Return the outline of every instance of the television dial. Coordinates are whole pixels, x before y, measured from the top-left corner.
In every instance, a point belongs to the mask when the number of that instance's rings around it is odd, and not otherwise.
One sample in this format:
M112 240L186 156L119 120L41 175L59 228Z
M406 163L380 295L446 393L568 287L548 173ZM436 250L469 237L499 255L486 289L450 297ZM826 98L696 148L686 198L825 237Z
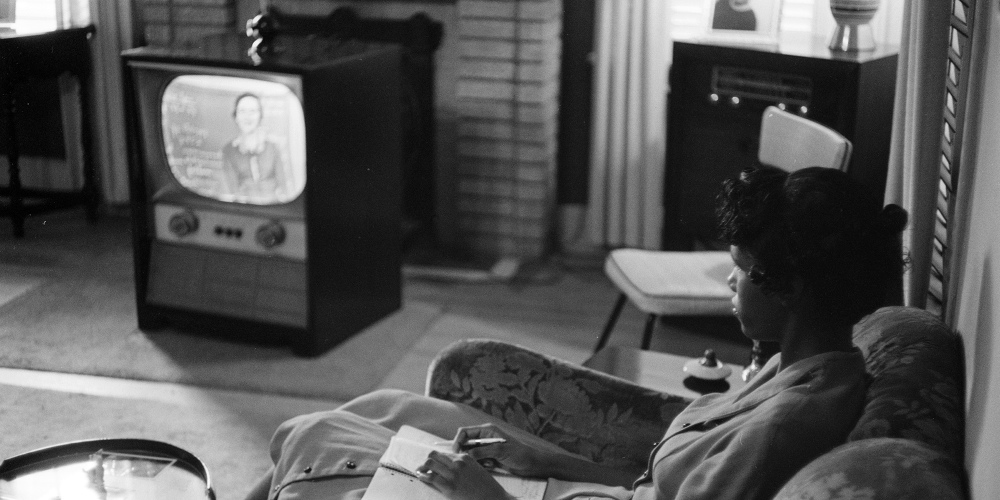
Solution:
M179 212L170 217L168 227L171 232L180 237L193 233L197 230L199 225L197 216L191 210L185 210L180 212Z
M269 249L279 245L284 242L286 235L286 231L282 224L276 221L271 221L260 226L256 233L256 241L262 246Z

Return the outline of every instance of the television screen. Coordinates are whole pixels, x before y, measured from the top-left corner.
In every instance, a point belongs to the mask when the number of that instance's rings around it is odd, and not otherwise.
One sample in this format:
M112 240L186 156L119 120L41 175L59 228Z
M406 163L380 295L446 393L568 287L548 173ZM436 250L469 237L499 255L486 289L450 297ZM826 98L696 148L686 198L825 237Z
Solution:
M297 94L285 83L235 76L190 74L174 77L163 91L161 105L163 144L171 174L182 187L199 195L220 201L260 205L282 204L297 199L305 187L305 125L302 105Z

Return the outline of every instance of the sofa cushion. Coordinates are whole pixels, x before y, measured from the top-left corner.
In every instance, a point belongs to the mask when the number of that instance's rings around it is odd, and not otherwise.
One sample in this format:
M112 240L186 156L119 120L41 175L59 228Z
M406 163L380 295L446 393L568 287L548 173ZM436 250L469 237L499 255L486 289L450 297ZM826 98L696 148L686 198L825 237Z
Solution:
M821 456L799 471L775 496L777 500L863 499L867 500L912 499L958 500L966 498L963 472L953 459L937 449L917 441L897 438L874 438L847 443Z
M866 399L866 406L855 428L848 437L849 441L878 437L897 437L917 440L937 447L960 462L963 453L964 439L963 402L964 372L960 336L948 329L934 314L921 309L902 307L885 307L866 317L855 326L854 341L863 351L872 380Z

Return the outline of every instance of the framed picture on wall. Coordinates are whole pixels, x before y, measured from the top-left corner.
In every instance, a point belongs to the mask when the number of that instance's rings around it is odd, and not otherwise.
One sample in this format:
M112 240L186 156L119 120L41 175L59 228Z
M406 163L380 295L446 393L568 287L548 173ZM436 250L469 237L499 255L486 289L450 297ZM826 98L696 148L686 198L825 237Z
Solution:
M705 0L708 23L707 22L705 40L741 44L777 44L779 35L782 0Z

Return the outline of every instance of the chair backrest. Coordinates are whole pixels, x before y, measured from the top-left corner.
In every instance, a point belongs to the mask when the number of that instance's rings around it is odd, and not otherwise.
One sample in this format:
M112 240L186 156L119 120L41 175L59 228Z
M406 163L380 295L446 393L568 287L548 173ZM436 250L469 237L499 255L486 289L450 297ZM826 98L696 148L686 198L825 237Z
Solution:
M827 167L845 170L849 162L852 149L850 140L830 128L808 119L782 110L774 106L770 106L765 109L762 117L758 159L763 163L792 171L813 166Z

